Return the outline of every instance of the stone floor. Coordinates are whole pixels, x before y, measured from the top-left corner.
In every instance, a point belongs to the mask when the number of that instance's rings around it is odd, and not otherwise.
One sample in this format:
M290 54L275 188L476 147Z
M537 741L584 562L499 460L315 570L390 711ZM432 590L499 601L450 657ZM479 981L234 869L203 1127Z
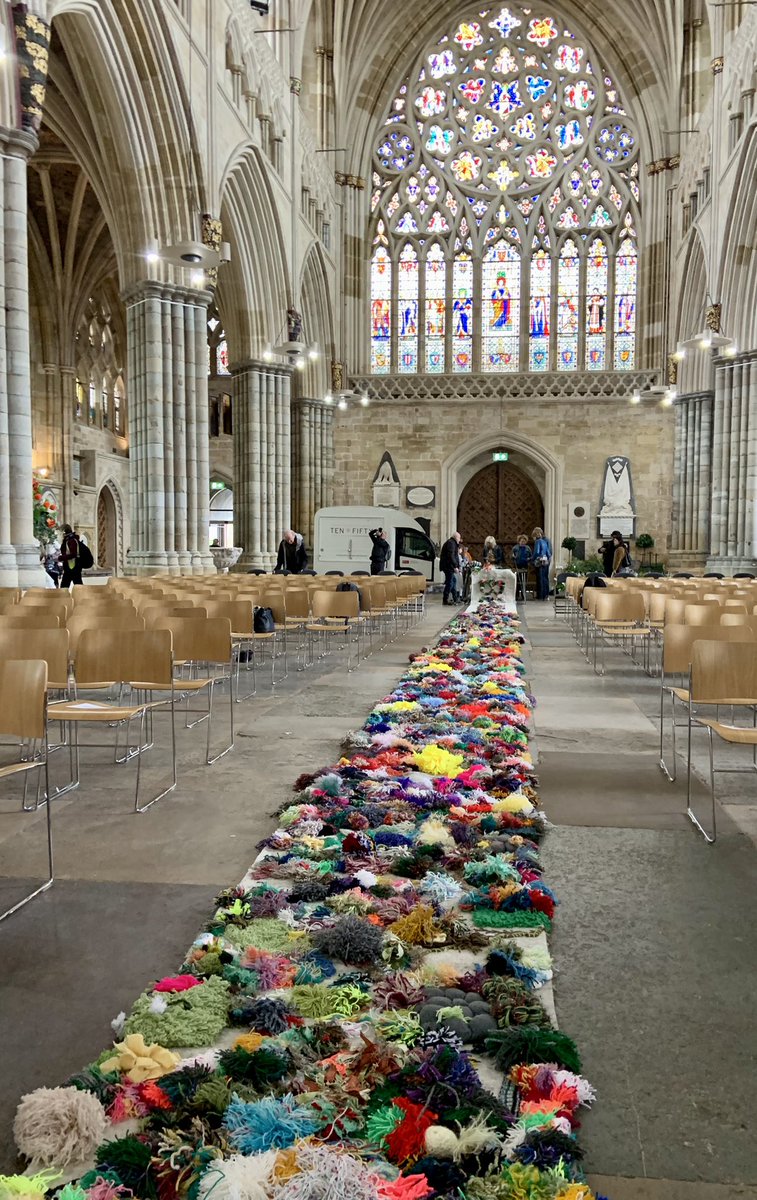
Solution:
M537 698L536 741L544 807L558 829L546 844L547 876L563 899L553 941L559 1022L577 1041L600 1101L585 1121L583 1139L593 1183L612 1200L757 1200L757 1159L748 1133L754 1084L753 1047L755 849L746 832L755 827L749 777L726 777L728 802L721 810L721 840L707 848L685 817L685 791L667 783L657 768L657 685L618 654L609 656L607 676L597 680L550 604L526 605L529 665ZM57 880L53 889L0 926L0 1046L0 1171L15 1167L10 1126L20 1092L59 1081L96 1055L110 1039L109 1021L132 1002L147 980L177 965L218 889L239 879L299 772L333 760L344 732L360 725L372 705L403 672L409 652L432 640L449 615L434 597L423 623L347 677L337 660L291 676L272 693L262 683L258 696L237 707L237 749L212 767L203 766L204 733L182 731L179 741L180 783L175 793L141 816L132 814L129 768L103 768L88 756L82 789L54 804ZM42 828L38 817L18 817L4 798L0 826L0 899L34 868ZM156 780L167 761L156 753Z

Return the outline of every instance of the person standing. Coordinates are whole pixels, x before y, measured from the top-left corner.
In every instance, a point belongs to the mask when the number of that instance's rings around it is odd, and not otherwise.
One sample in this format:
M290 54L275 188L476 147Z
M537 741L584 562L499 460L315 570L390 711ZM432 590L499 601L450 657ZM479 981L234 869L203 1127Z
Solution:
M462 539L459 532L455 532L443 545L440 553L439 564L445 580L443 596L443 604L455 603L458 599L455 590L455 575L461 568L459 548Z
M71 584L78 585L82 584L81 544L79 536L70 525L66 523L63 530L63 539L61 547L61 556L63 564L63 569L60 588L68 588Z
M369 536L372 542L372 547L370 561L370 571L371 575L376 575L382 573L385 569L391 555L391 547L385 535L383 528L378 528L373 530L369 531Z
M536 571L537 593L537 600L548 600L550 591L549 576L549 571L552 555L552 548L549 539L545 537L544 532L540 527L535 527L532 533L534 544L532 560Z
M525 602L528 570L532 559L532 555L526 534L521 534L512 549L512 554L517 576L517 592L516 599Z
M303 536L291 529L286 530L278 548L277 562L273 573L289 573L298 574L306 569L308 560Z

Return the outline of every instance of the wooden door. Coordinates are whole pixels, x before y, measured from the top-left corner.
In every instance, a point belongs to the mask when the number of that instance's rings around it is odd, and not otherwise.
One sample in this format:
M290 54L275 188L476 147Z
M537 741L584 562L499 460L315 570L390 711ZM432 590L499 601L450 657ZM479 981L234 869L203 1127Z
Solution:
M458 506L458 528L474 559L482 559L484 539L491 534L504 547L506 559L509 566L511 549L520 534L525 533L529 539L535 526L543 527L544 517L543 500L535 483L517 466L508 462L489 464L474 475L464 488Z

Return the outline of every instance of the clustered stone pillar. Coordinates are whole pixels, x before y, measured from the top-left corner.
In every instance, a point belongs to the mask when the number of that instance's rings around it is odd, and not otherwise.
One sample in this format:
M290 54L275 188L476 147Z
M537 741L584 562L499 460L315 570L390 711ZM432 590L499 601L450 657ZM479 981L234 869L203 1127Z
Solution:
M291 524L291 462L290 405L291 371L284 367L251 362L235 369L233 376L234 523L234 541L244 549L235 570L244 570L252 566L269 568L275 564L278 546L284 530Z
M716 365L713 428L711 523L711 544L708 568L730 572L741 569L753 569L757 558L757 350L729 360L722 360Z
M333 408L322 401L302 397L293 403L292 441L293 521L296 529L304 535L309 550L312 545L314 512L332 503L334 450L333 439Z
M704 565L710 546L710 493L712 448L713 392L705 392L681 396L676 404L675 416L676 426L673 509L673 542L672 553L673 565L696 567Z
M207 355L207 307L210 296L195 290L148 281L133 287L124 296L126 306L129 395L131 536L126 569L128 574L148 575L152 573L195 574L215 570L209 547L209 471Z
M2 192L0 271L0 585L28 587L43 584L44 576L39 559L40 550L33 533L31 400L27 221L27 160L37 147L34 133L0 128L0 188Z

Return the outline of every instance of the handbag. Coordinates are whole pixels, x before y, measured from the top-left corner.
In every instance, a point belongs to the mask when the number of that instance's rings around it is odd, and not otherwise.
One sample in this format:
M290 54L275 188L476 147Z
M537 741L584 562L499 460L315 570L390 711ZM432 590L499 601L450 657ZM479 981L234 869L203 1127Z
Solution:
M549 556L543 555L538 555L534 560L534 564L538 567L548 566L550 562Z
M254 609L253 624L253 629L255 633L271 633L275 632L276 627L273 613L270 607L257 607Z

